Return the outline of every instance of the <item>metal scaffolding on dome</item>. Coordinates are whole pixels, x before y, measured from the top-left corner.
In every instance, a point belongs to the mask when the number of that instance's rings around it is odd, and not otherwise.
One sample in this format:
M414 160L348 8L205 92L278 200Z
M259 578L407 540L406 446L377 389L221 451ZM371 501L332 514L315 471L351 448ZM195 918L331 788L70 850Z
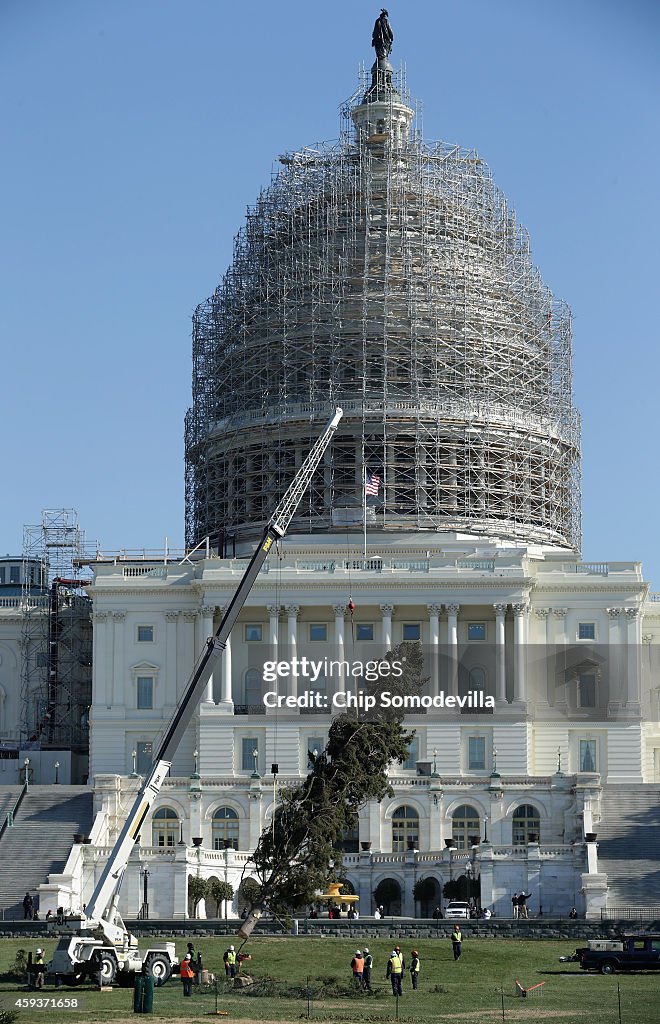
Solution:
M365 472L380 477L378 494L369 497L366 513L370 530L456 530L580 548L580 426L572 401L571 320L567 306L554 298L532 263L528 237L478 153L445 143L426 143L416 130L402 70L387 93L375 97L363 72L358 92L342 107L341 139L283 155L268 187L262 192L236 238L231 266L213 295L196 309L193 320L193 402L186 419L186 528L189 547L208 534L225 551L228 538L252 539L279 499L330 407L341 405L345 416L291 528L299 532L361 527Z
M21 683L21 727L23 741L43 748L68 749L84 753L88 747L88 715L91 701L92 659L91 601L82 588L92 581L88 569L73 564L83 555L85 542L76 511L71 509L43 510L40 524L23 526L23 569L21 642L23 649Z

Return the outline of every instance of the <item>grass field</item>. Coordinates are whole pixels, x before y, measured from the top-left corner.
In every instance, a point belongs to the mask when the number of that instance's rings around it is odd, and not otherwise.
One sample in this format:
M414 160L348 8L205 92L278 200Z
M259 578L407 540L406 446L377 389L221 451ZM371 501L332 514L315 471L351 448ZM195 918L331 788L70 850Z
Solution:
M225 987L222 953L230 940L225 937L198 940L205 966L218 975L218 1009L244 1023L294 1022L308 1018L336 1023L394 1021L405 1022L475 1024L503 1021L578 1024L654 1024L660 1020L660 972L605 977L580 971L576 964L560 965L558 956L572 952L573 943L550 941L521 941L474 939L464 942L462 958L455 964L448 939L426 939L416 944L421 961L419 990L412 992L408 973L404 978L404 997L397 1004L384 974L392 940L368 942L374 958L373 995L353 992L350 962L356 948L343 939L317 937L313 938L257 937L245 948L253 957L245 966L255 981L254 989L236 990ZM42 993L31 992L6 975L21 941L0 939L0 1007L13 1010L16 999L40 997L77 999L78 1009L21 1009L17 1020L27 1023L48 1020L50 1024L111 1021L121 1024L139 1019L132 1011L132 990L115 987L111 992L99 992L88 986L56 989L48 984ZM216 991L195 989L192 999L184 999L178 978L155 990L153 1019L175 1020L195 1024L215 1015ZM522 999L514 996L516 977L527 987L544 982L542 997ZM408 962L411 942L398 940ZM43 946L48 960L54 944L46 941Z

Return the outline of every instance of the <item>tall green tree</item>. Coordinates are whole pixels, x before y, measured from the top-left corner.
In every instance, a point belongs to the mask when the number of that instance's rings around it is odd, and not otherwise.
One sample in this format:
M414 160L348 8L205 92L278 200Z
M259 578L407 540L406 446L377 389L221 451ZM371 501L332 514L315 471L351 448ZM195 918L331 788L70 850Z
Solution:
M386 654L381 661L403 668L400 676L382 673L374 682L358 680L359 689L377 700L374 709L338 716L332 721L326 748L314 758L310 772L300 785L280 792L274 825L262 833L253 858L261 889L259 910L265 905L274 913L283 916L312 902L315 895L334 879L328 867L344 832L350 828L353 817L366 802L394 794L387 778L392 764L404 762L408 755L408 745L414 734L403 727L405 710L382 706L380 696L385 689L392 694L418 694L424 684L422 652L418 643L403 643ZM244 926L243 933L249 934L249 926Z

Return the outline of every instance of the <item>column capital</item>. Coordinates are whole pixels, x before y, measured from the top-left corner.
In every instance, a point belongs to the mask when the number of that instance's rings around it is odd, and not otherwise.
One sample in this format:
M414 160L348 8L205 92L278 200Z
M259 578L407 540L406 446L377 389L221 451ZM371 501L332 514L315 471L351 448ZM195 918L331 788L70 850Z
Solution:
M518 603L512 605L512 609L516 617L521 617L525 615L528 611L528 605L525 603Z
M537 617L541 619L546 619L550 613L550 608L534 608L534 612Z
M505 616L507 609L507 603L497 603L493 604L493 608L497 616Z
M186 610L182 612L184 620L188 622L193 622L196 620L198 613L196 610Z
M110 614L106 611L100 611L95 613L94 613L93 617L94 621L99 622L105 622L108 618Z
M270 618L271 617L279 617L280 611L280 605L269 605L265 607Z
M291 604L286 606L285 609L286 613L289 618L297 617L300 611L300 605Z
M635 620L639 614L639 610L638 606L633 608L625 608L624 610L626 617L630 620Z
M392 616L395 609L393 605L385 604L381 604L379 607L381 612L383 616Z
M430 616L439 616L442 610L442 606L438 604L428 604L427 607Z
M339 605L340 604L332 606L335 617L339 617L344 618L346 611L346 605L343 604Z
M457 615L460 609L460 604L446 604L445 607L448 615Z
M610 618L614 619L618 618L621 614L623 610L621 607L613 607L611 608L607 608L607 613Z
M213 617L215 610L215 605L202 605L200 609L202 616L209 617Z
M165 618L167 622L176 622L179 617L181 613L179 610L170 610L165 612Z
M112 617L115 622L123 622L126 618L126 612L118 610L112 612Z
M642 636L642 642L649 645L651 644L654 638L652 634L645 634L643 635Z

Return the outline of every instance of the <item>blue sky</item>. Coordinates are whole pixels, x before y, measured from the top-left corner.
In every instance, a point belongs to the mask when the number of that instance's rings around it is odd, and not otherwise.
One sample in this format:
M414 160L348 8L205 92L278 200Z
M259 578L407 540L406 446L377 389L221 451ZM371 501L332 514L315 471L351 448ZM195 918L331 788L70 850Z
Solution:
M280 152L338 136L338 105L355 91L358 65L373 61L369 37L380 4L339 0L330 5L292 0L238 4L207 0L5 0L0 8L1 200L0 326L4 425L0 551L20 552L23 524L39 522L42 508L76 508L89 542L98 539L105 550L183 544L183 416L190 402L191 316L196 304L212 292L231 259L233 237ZM388 6L395 39L392 62L405 62L411 94L423 102L424 135L478 149L530 233L534 259L549 287L574 310L575 399L583 417L583 556L590 560L641 559L654 589L660 590L660 532L658 528L658 269L660 132L658 123L660 6L652 0L467 0L451 3L412 0Z

